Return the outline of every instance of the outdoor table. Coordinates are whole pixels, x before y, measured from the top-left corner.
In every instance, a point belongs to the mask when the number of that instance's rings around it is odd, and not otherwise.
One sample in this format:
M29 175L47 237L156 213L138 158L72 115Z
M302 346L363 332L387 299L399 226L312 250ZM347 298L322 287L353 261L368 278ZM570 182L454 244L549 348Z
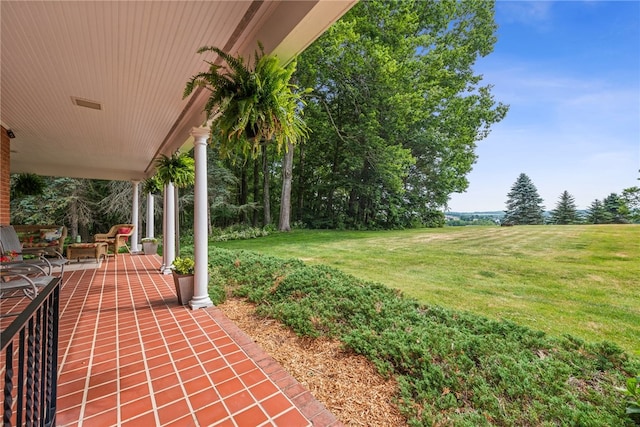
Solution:
M71 259L75 258L79 261L80 257L92 257L96 259L96 263L102 257L106 257L107 253L107 243L101 242L97 242L95 243L78 243L70 244L67 248L67 259Z

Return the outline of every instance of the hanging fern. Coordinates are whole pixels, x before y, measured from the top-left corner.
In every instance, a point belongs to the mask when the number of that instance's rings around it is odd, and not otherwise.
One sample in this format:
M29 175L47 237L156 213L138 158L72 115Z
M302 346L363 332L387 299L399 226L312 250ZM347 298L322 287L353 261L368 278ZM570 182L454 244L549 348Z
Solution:
M216 47L206 46L200 48L197 53L214 52L227 63L225 67L206 61L209 65L208 71L196 74L187 82L183 96L187 97L198 87L204 87L211 92L204 109L208 121L211 117L211 139L219 142L221 156L231 158L235 152L246 158L250 155L256 156L262 143L266 141L274 141L279 152L288 143L295 144L308 135L309 130L302 117L301 108L305 105L303 97L309 90L299 91L297 86L289 83L297 62L293 61L283 67L276 56L264 54L263 46L259 43L254 55L253 68L249 67L241 56L235 57Z
M157 174L145 179L142 183L142 190L144 194L153 194L153 195L162 193L163 189L162 187L163 185L159 178Z
M193 185L195 181L195 161L186 153L175 153L171 156L161 155L155 162L157 170L156 175L162 185L172 182L176 187L181 188L187 187Z
M37 196L43 194L45 187L45 183L42 177L38 175L29 173L23 173L12 176L11 181L11 193L10 197L13 199L25 196Z

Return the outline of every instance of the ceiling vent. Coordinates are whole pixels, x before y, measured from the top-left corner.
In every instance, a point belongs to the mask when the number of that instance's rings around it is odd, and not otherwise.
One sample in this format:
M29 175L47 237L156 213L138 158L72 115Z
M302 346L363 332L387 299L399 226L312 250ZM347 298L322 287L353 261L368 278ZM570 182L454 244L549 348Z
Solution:
M71 97L72 103L77 106L88 108L96 110L102 110L102 105L98 102L80 98L75 97Z

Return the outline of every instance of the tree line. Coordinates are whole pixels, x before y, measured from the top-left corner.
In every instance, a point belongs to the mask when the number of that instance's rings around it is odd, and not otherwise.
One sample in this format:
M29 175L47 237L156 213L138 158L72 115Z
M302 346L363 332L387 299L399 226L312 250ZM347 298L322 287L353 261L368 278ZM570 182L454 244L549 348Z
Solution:
M477 59L490 53L496 41L493 2L366 1L358 4L300 56L296 77L301 87L311 87L313 91L304 113L312 132L308 142L298 147L294 165L294 174L297 178L293 200L294 218L313 228L391 228L421 226L440 226L444 223L443 211L452 193L464 191L468 186L467 175L476 159L475 144L489 134L490 126L504 118L508 107L495 101L491 94L491 85L482 85L482 76L474 73L473 67Z
M535 186L527 174L521 173L507 195L505 216L501 222L505 225L529 225L549 223L562 225L573 224L615 224L640 223L640 187L636 186L623 189L622 194L612 193L602 199L597 199L592 202L587 210L585 215L581 215L577 209L574 197L566 190L562 192L549 218L545 219L543 201L539 195Z

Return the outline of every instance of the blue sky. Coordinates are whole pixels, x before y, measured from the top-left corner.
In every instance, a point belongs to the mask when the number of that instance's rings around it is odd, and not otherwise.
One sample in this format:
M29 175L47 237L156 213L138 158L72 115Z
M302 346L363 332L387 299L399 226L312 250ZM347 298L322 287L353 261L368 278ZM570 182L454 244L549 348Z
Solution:
M496 21L498 25L498 41L492 54L477 61L476 71L484 76L483 82L494 85L493 92L496 100L511 106L505 119L492 127L491 135L479 142L476 152L479 158L468 178L471 184L465 193L453 195L449 204L450 211L483 211L504 210L508 192L520 173L526 173L535 184L547 210L555 208L560 195L565 189L574 196L578 209L586 209L594 199L602 199L613 192L620 194L624 188L639 186L640 152L640 1L496 1Z

